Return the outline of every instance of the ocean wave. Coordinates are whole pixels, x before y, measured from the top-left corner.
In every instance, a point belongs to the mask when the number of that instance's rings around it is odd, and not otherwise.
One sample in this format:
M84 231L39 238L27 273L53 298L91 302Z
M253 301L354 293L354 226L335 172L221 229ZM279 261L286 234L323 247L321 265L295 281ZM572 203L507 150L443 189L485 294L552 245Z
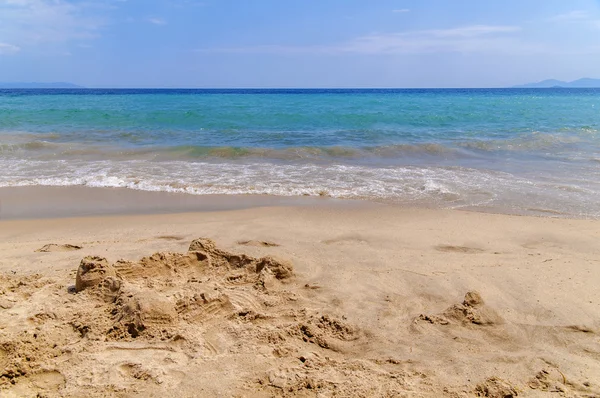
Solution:
M580 135L568 134L550 133L532 132L534 133L523 134L512 137L500 139L476 139L457 143L458 146L469 149L492 152L493 151L517 151L521 152L525 151L532 152L561 149L567 148L571 146L587 143L598 145L597 140L591 141Z
M600 207L597 198L600 193L600 184L583 186L586 182L567 184L563 178L527 178L504 172L460 167L420 167L412 166L380 167L353 165L304 164L299 165L252 162L243 164L224 162L219 163L174 161L152 162L135 160L121 161L20 161L0 161L0 186L69 186L74 185L123 188L150 191L161 191L199 195L208 194L264 194L284 196L319 195L326 194L334 198L357 199L452 208L507 208L516 213L526 212L530 209L543 209L580 217L600 217Z
M49 160L53 159L94 161L102 159L120 161L134 160L199 162L206 161L265 161L297 163L328 163L365 164L372 163L394 165L405 164L440 164L470 167L470 160L476 159L481 162L502 160L507 152L524 158L540 156L568 161L598 163L596 155L600 149L600 138L562 133L546 133L535 132L497 139L479 138L475 133L468 139L460 135L453 140L422 142L396 143L373 145L328 145L265 147L255 146L179 145L122 144L108 140L101 142L81 142L69 140L55 133L47 140L35 135L12 135L10 139L3 138L0 144L0 159Z
M310 146L274 148L238 147L186 146L182 146L170 148L157 148L155 154L170 154L176 157L203 158L224 158L228 159L247 158L259 158L284 160L340 158L389 157L397 157L403 155L435 155L456 153L456 149L435 143L425 143L421 144L396 144L376 146L355 147L347 146Z
M56 144L45 141L40 141L36 140L34 141L25 142L19 143L0 143L0 153L23 151L37 151L42 150L53 149L58 148Z
M466 183L474 188L477 180L482 187L491 175L475 170L452 168L387 167L379 168L343 165L306 165L300 166L259 163L244 164L230 163L152 162L134 161L116 162L108 161L86 162L48 161L21 161L3 165L11 170L0 175L0 186L47 185L83 185L99 187L121 187L153 191L184 192L194 194L243 194L250 193L261 194L294 195L317 194L325 189L331 196L343 198L399 198L409 200L419 200L429 195L444 199L461 197L460 193L454 189ZM479 194L489 199L489 193L479 190Z
M52 142L35 140L27 142L0 144L0 155L19 155L24 158L39 159L49 155L53 158L60 157L67 159L82 157L94 157L121 160L151 159L160 160L236 159L244 159L248 158L280 160L284 161L303 160L338 159L382 158L396 158L404 156L434 156L458 154L458 150L435 143L411 144L402 144L360 147L344 146L308 146L275 148L189 145L162 147L151 146L147 147L119 147L104 145L67 142Z

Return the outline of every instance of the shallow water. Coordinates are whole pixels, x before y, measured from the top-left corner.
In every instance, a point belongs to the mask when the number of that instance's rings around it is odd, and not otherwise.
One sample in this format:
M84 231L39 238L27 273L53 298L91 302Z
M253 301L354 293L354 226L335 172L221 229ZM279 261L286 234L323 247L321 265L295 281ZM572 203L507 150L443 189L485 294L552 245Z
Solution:
M356 90L81 90L0 90L0 186L55 185L82 185L207 194L234 194L317 195L324 192L331 196L455 208L495 209L508 213L599 218L600 212L600 89Z

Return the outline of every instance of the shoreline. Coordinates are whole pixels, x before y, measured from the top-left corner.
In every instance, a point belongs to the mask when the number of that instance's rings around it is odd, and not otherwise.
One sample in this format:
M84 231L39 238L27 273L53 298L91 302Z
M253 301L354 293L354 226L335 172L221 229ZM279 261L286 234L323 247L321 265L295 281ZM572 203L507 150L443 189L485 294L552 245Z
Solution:
M428 201L420 204L394 203L365 199L342 199L325 196L283 196L264 194L214 194L198 195L183 193L138 190L126 188L75 186L25 186L23 187L0 187L0 220L38 219L105 216L144 215L226 211L266 207L301 207L366 209L371 208L389 208L421 210L441 210L510 216L572 220L598 220L598 218L572 215L550 210L534 208L516 210L512 208L476 206L465 206L452 208L436 206Z
M31 187L0 187L0 220L36 219L103 216L168 214L199 212L211 212L266 207L294 206L303 207L339 207L343 208L381 206L379 203L360 200L350 200L325 197L259 195L194 195L183 193L157 192L119 188L74 186L35 186Z

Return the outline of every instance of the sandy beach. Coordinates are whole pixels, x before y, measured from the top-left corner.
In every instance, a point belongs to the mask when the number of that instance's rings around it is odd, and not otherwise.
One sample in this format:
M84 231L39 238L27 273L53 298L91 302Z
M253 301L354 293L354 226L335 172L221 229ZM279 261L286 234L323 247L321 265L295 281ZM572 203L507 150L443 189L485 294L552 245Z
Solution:
M1 210L15 219L0 220L0 368L0 395L8 397L62 396L115 397L210 396L262 397L279 396L535 397L539 396L600 397L600 299L598 267L600 263L600 222L593 220L575 220L487 214L453 210L413 209L362 202L343 203L312 198L300 203L265 203L233 198L229 209L192 206L179 213L127 214L126 209L88 217L65 217L66 213L44 218L27 204L36 217L25 219L7 198ZM81 194L65 188L58 192L65 209L72 208ZM120 194L115 190L99 190L88 196Z
M307 398L600 398L600 1L254 1L0 0L0 398L268 398L272 397Z

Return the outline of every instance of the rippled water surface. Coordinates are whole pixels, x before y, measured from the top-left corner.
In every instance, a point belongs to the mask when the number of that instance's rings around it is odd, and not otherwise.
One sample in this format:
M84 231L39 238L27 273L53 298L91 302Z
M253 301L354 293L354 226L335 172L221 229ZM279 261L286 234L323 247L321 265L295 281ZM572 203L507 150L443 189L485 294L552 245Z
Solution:
M49 185L87 185L199 194L222 193L245 193L287 195L315 195L325 191L335 197L439 206L489 209L513 213L557 215L598 218L600 213L600 89L356 90L77 90L0 90L0 186Z

